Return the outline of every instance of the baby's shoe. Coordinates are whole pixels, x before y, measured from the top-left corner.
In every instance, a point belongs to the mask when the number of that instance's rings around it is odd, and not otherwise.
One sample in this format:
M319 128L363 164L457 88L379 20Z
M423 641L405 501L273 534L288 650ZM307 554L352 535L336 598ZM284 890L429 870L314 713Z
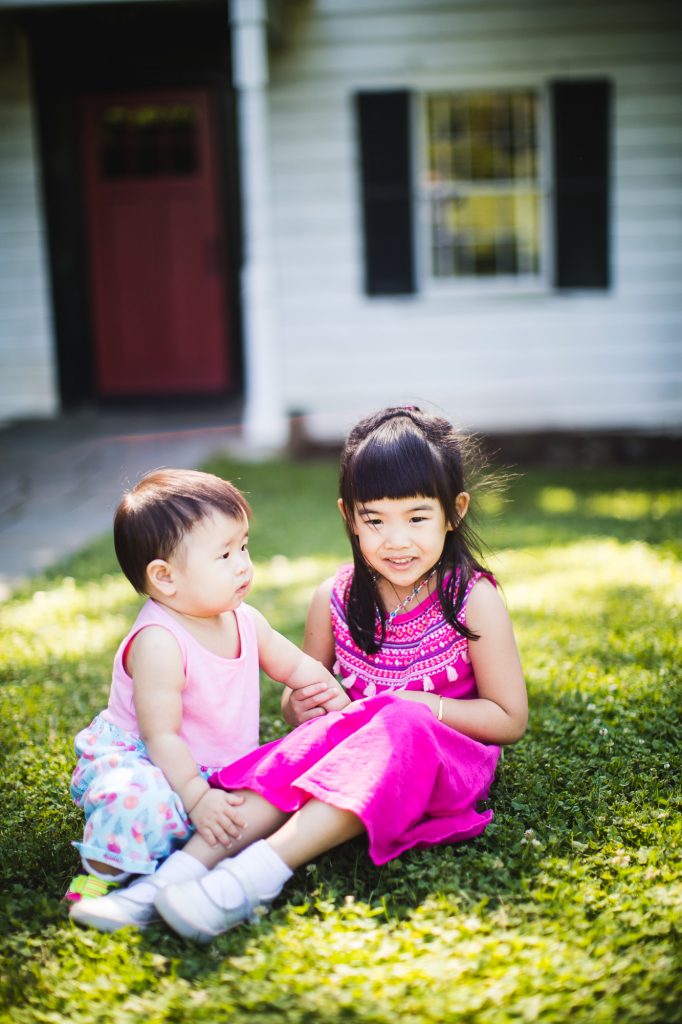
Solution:
M95 898L84 899L74 903L69 912L70 918L78 924L91 927L104 932L112 932L125 927L131 926L143 929L160 920L154 904L154 898L162 882L150 876L146 876L126 888Z
M74 903L103 896L120 887L120 882L113 880L109 881L89 874L79 874L72 879L62 900L63 902Z
M269 903L260 898L242 865L233 859L224 861L205 878L182 884L172 884L157 892L155 899L156 909L167 924L182 936L206 944L220 934L245 921L250 921L267 912ZM220 880L221 873L225 873L223 880L227 882L227 874L236 885L238 896L230 900L230 906L221 905L220 896L216 892L216 884L211 885L211 894L206 890L209 877L213 883ZM229 887L231 892L235 891L235 884Z

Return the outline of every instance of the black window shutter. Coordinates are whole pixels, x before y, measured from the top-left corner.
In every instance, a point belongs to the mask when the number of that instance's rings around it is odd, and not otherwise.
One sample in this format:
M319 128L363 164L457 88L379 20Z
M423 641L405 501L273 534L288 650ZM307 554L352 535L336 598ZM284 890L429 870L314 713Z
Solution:
M391 295L411 293L415 291L415 271L414 267L410 129L409 119L410 95L406 90L359 93L356 98L359 133L365 261L365 290L370 295Z
M554 82L551 87L552 103L554 197L555 285L559 288L609 288L609 181L611 84L606 80L568 80Z

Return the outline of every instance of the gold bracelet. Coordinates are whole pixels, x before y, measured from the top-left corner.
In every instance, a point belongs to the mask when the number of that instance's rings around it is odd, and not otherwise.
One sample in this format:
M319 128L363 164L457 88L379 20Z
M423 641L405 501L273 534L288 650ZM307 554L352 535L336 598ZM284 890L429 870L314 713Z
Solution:
M443 696L440 696L438 710L437 715L437 719L440 723L443 719L443 706L444 700Z

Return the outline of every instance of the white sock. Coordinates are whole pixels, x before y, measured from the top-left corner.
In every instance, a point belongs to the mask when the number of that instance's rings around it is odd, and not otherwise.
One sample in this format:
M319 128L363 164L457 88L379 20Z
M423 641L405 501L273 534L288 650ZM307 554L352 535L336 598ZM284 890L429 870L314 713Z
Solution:
M125 896L137 903L146 904L152 903L159 888L172 883L181 883L196 880L208 873L208 869L198 860L180 849L171 855L161 865L152 876L142 876L134 881L125 891ZM156 885L149 880L153 877Z
M291 876L293 872L265 840L260 840L245 849L235 857L223 862L225 868L229 869L230 865L238 863L246 871L254 889L262 901L268 902L274 899ZM219 864L202 883L203 888L218 905L226 910L238 907L244 899L244 892L238 880Z

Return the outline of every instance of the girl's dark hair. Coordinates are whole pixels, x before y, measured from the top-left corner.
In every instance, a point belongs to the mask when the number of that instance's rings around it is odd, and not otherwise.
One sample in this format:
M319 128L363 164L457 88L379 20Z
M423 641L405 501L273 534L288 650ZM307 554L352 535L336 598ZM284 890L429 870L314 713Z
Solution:
M484 569L471 552L481 549L476 535L456 513L456 496L464 491L463 440L447 419L424 413L415 406L388 408L361 420L349 434L341 456L339 490L345 513L347 531L352 549L355 569L346 600L349 630L357 645L368 654L380 650L386 635L385 612L372 571L364 559L353 526L354 512L374 500L420 497L437 498L452 530L448 531L436 573L437 591L444 616L456 631L470 639L477 639L476 635L457 620L473 572Z
M180 469L161 469L145 475L121 500L114 518L114 544L117 557L122 570L137 592L146 593L146 568L155 558L168 559L178 547L183 538L194 525L216 511L236 520L250 517L251 509L243 495L229 482L211 474L197 471Z

